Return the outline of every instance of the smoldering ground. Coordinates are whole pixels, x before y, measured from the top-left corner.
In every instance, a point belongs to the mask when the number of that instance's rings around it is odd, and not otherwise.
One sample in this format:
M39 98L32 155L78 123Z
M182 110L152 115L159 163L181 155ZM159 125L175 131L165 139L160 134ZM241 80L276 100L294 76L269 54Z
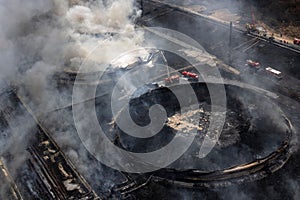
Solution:
M0 70L0 77L3 82L3 92L12 88L17 88L18 95L22 100L32 111L39 121L43 121L44 114L48 112L72 103L70 92L58 88L53 76L57 72L62 72L66 70L78 70L81 65L76 60L84 60L92 49L98 46L99 53L96 62L106 65L120 53L139 46L143 39L142 33L135 33L133 21L140 15L140 11L135 7L133 0L106 1L54 0L22 1L18 0L6 1L0 0L0 57L1 61ZM15 172L26 158L26 150L33 135L35 124L28 121L28 116L24 113L19 113L18 117L9 121L9 128L4 128L0 141L1 145L0 149L1 157L10 154L14 156L8 165L13 167L10 171ZM100 165L90 163L95 169L95 173L88 170L90 156L78 140L72 139L77 130L67 130L53 129L53 138L60 144L67 154L76 165L81 173L90 178L98 173L101 180L102 169ZM106 32L117 33L118 37L104 36ZM72 116L60 113L72 121ZM64 121L52 121L55 123L61 123L63 128ZM1 109L5 109L6 105L1 105ZM110 184L108 180L102 184ZM95 35L101 35L96 39ZM98 69L88 69L93 71ZM54 125L59 128L59 124ZM11 128L13 132L8 131Z
M19 94L39 118L42 123L50 127L55 139L75 164L79 171L91 181L95 190L101 192L115 184L113 180L103 178L108 177L110 172L105 176L105 170L102 165L91 161L90 156L80 142L75 129L69 126L72 122L72 117L69 112L62 110L47 116L48 112L70 104L69 92L57 90L57 86L53 80L52 74L66 70L77 70L80 65L77 61L82 60L89 54L89 50L95 47L95 43L100 43L99 55L93 60L103 63L109 63L116 55L133 47L139 47L139 43L143 40L143 35L134 31L133 19L141 13L133 5L133 1L129 0L109 1L75 1L43 0L22 2L18 0L11 1L1 1L0 8L0 43L1 73L0 77L10 84L17 86ZM18 132L22 132L17 138L7 139L0 152L10 151L24 159L22 152L15 144L19 144L25 138L29 137L30 124L26 123L26 117L20 117L18 125L13 125ZM248 192L239 192L235 188L222 191L216 196L222 199L230 199L238 196L244 199L255 198L252 194L260 192L256 186ZM95 38L96 33L103 32L118 33L118 37L111 37ZM191 195L183 191L179 197L183 199L202 198L206 195ZM299 189L299 183L293 181L287 181L287 186L294 190ZM15 150L5 148L14 145ZM28 143L23 142L24 149ZM175 194L172 198L178 198ZM25 129L24 124L29 127ZM98 69L88 69L92 71ZM96 169L91 172L91 168ZM271 192L275 190L269 188ZM295 197L300 194L295 193ZM18 167L17 163L14 168Z

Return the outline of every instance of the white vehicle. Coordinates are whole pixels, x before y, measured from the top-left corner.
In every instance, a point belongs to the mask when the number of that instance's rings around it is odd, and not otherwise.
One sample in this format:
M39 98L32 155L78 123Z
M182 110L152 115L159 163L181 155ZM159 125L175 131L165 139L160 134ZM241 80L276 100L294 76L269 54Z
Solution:
M279 79L283 78L282 77L282 73L279 71L270 67L268 67L267 66L266 71L274 76Z

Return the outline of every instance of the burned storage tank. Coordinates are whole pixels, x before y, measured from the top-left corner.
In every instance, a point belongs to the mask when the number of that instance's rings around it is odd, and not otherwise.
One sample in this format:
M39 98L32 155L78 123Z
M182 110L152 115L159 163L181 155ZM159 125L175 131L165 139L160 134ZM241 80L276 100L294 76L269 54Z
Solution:
M132 152L136 152L141 153L154 151L166 145L178 134L182 134L182 138L187 134L196 133L196 136L192 144L186 152L176 161L166 168L157 171L153 173L151 179L158 183L163 183L174 184L179 186L192 188L205 186L208 187L222 186L237 182L242 182L260 179L280 169L288 159L292 152L293 128L290 122L281 110L265 92L255 88L250 89L239 85L225 84L227 102L226 113L226 118L220 138L214 137L216 144L213 149L206 157L202 158L198 154L205 137L212 137L208 133L209 125L212 114L212 106L207 84L201 83L190 83L197 96L199 106L193 110L181 113L179 103L172 91L177 90L185 90L186 85L184 84L169 86L169 88L163 87L158 87L130 100L130 114L134 122L141 126L145 126L150 123L149 110L152 106L158 104L164 107L168 117L161 131L151 138L135 138L124 132L115 124L115 131L118 135L116 143L122 148Z

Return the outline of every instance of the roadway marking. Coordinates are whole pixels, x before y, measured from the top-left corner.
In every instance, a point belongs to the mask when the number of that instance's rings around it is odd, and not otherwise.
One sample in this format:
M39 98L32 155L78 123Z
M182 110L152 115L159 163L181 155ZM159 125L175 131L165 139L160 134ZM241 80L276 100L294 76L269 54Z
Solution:
M260 42L259 40L257 41L242 51L245 52L251 48L253 47Z
M258 38L250 38L252 39L245 41L247 42L242 43L239 45L233 48L232 50L236 50L243 46L245 46L249 43L253 42Z

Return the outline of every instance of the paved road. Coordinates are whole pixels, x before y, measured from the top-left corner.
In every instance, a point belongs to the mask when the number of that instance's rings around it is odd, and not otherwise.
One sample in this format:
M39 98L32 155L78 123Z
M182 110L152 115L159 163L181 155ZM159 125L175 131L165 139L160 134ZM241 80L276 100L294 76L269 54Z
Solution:
M204 17L194 13L190 13L186 10L174 9L153 3L150 0L144 3L145 8L144 25L149 26L158 26L179 31L191 37L201 44L209 53L224 61L225 63L230 64L235 68L243 72L239 78L245 81L260 87L274 91L279 92L284 95L289 96L298 101L300 101L300 72L299 68L300 58L300 54L296 52L277 46L267 41L260 40L237 29L233 29L232 40L232 48L231 63L229 57L229 43L230 27L224 24ZM250 70L245 64L247 59L251 59L260 62L263 68L267 67L271 67L281 71L284 75L283 80L278 80L264 73L257 73Z
M299 113L300 107L299 99L300 95L300 69L300 54L274 45L266 41L258 40L238 30L233 30L233 42L232 61L231 65L242 73L236 78L245 82L276 92L279 96L276 101L288 116L294 125L299 138L300 122L300 117ZM300 153L298 150L283 168L274 174L266 178L256 182L213 190L206 189L202 191L181 191L176 188L167 189L154 186L156 195L162 199L263 199L299 199L300 195L299 191L300 185L300 158L299 160ZM144 16L144 25L151 26L158 26L173 29L188 35L199 42L209 53L214 55L225 62L229 63L228 55L229 47L229 27L194 14L190 13L153 4L149 1L144 1L145 11L148 15ZM269 76L261 71L251 70L246 64L246 59L252 59L260 62L263 67L270 66L283 72L284 76L282 80L278 80ZM151 188L146 189L151 191Z

